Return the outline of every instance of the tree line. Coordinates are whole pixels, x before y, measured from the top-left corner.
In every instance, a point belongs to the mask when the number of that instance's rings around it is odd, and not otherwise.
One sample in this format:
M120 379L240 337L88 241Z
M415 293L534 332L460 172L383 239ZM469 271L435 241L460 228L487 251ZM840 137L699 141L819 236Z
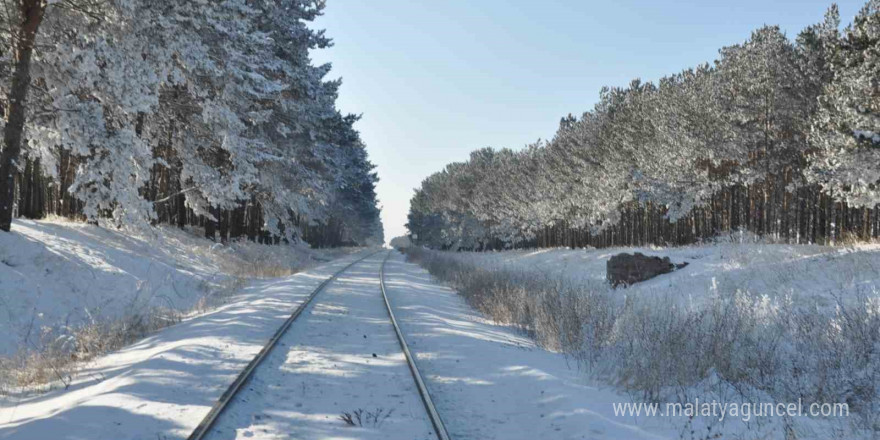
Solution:
M880 233L880 0L870 0L842 32L837 5L832 5L821 22L806 28L792 41L775 25L755 30L745 42L720 49L717 61L661 78L657 83L634 80L627 87L603 88L596 106L579 117L563 117L553 139L534 143L521 150L475 150L466 162L453 163L424 180L412 199L407 224L415 243L441 249L497 249L510 247L672 245L694 243L728 233L746 231L788 243L833 243L845 239L870 240Z
M307 26L324 11L324 0L221 1L121 0L0 0L0 106L3 143L0 158L0 229L10 231L12 217L40 218L56 215L112 227L146 228L160 223L203 227L207 238L224 241L241 237L267 244L302 240L320 246L376 244L383 241L375 190L378 177L354 126L359 116L343 114L335 107L340 81L326 79L331 66L313 64L309 53L332 45L325 33Z

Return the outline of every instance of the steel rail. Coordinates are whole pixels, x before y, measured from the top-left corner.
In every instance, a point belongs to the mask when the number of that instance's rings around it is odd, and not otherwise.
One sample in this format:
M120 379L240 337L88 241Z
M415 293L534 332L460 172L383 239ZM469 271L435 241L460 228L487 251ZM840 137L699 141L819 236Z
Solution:
M384 277L384 269L392 251L388 251L384 259L380 268L380 287L386 308L398 340L406 359L413 378L416 383L421 399L430 418L431 422L439 440L451 440L441 418L431 398L424 381L416 365L415 360L409 349L392 310L386 291Z
M268 355L280 339L310 303L323 289L340 275L356 264L368 258L377 254L382 251L376 251L354 261L338 271L315 288L311 293L291 314L278 329L273 336L250 362L214 404L209 412L203 419L188 438L188 440L201 440L210 430L216 420L237 393L250 378L259 365Z

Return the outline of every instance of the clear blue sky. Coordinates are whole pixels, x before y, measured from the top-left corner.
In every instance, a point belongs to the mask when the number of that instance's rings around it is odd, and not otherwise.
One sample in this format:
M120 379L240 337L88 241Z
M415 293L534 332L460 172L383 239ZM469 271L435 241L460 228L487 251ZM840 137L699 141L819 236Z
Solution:
M752 30L766 24L779 24L792 39L805 26L820 21L831 2L819 0L693 0L659 1L608 0L601 1L521 0L329 0L325 14L313 26L325 29L336 45L312 55L316 62L332 62L331 78L343 77L339 106L344 112L364 114L357 126L380 175L378 191L387 240L404 233L409 200L423 179L449 162L465 160L471 150L488 146L518 148L538 139L552 138L560 118L569 113L578 115L593 106L603 85L623 86L636 77L653 82L663 75L715 59L719 48L744 41ZM849 23L864 1L839 1L843 24Z

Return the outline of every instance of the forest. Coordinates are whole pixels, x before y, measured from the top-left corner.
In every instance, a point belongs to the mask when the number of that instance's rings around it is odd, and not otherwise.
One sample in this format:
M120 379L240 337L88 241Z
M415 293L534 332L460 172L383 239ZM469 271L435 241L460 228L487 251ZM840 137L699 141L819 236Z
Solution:
M778 26L765 26L754 31L745 42L722 48L714 64L703 64L659 79L656 83L634 80L626 87L603 88L595 107L579 116L564 116L554 137L519 150L485 148L472 152L468 161L452 163L424 180L411 201L407 226L415 243L438 249L492 249L569 246L681 245L709 240L720 235L750 233L774 242L827 244L876 239L880 231L880 0L869 0L843 31L837 5L832 5L821 22L803 29L792 41Z
M146 228L159 224L203 227L207 238L224 242L240 237L266 244L304 240L315 246L364 245L384 242L375 189L378 178L354 124L360 116L343 114L335 107L340 81L326 79L331 66L312 63L310 52L331 46L331 39L307 26L325 9L322 0L291 0L268 2L233 0L220 2L151 0L23 0L8 3L0 13L0 111L4 136L0 172L0 229L10 231L13 217L39 218L58 216L116 228Z

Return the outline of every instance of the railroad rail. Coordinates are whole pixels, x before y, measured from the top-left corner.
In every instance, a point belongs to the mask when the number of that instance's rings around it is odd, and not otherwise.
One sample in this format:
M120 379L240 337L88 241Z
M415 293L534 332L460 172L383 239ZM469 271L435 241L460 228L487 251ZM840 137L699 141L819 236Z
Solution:
M413 356L410 351L398 324L394 314L386 292L384 277L384 269L392 251L389 250L384 259L380 268L380 287L385 305L390 319L393 326L402 350L405 356L412 376L417 386L421 398L439 440L450 440L448 433L427 389L424 381L418 369Z
M276 331L272 337L242 371L214 404L209 412L203 419L188 438L188 440L201 440L208 434L216 421L244 385L253 375L256 369L269 354L293 323L310 304L320 292L347 270L370 257L377 255L380 251L369 254L352 262L333 274L314 289L306 299L300 303L292 313ZM405 356L411 375L415 382L422 402L428 415L438 440L451 440L441 418L433 402L396 319L386 292L384 276L386 264L392 251L388 251L383 260L379 270L380 289L387 312L401 348Z
M260 363L264 360L293 323L320 292L340 275L356 264L382 251L376 251L356 260L336 272L329 278L325 280L311 292L309 296L298 306L276 331L272 337L236 378L215 403L209 412L203 419L188 438L188 440L201 440L210 430L214 423L242 387L250 378Z

